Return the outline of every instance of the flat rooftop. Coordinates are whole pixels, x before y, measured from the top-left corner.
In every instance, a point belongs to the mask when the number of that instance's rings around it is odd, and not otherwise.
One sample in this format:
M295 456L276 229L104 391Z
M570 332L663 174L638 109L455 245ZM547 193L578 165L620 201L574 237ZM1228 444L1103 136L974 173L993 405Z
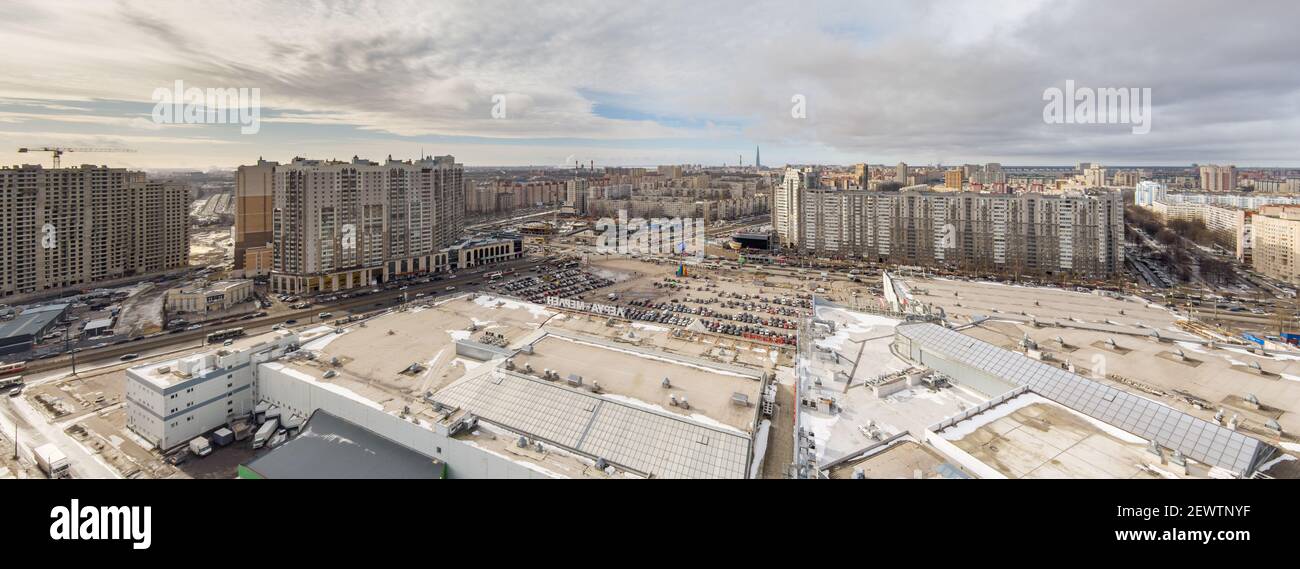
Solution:
M916 385L878 396L870 384L883 375L902 374L913 367L891 351L895 328L901 321L820 302L816 308L816 319L835 323L836 331L817 340L809 370L809 381L799 390L805 403L799 406L801 427L812 432L818 463L826 463L860 451L876 443L878 438L908 432L920 440L929 426L983 403L986 399L982 395L960 387L933 389L923 385ZM843 377L853 378L847 385ZM835 410L826 403L834 402Z
M1239 430L1275 443L1294 452L1300 451L1300 440L1291 433L1300 433L1300 382L1300 350L1253 352L1243 345L1218 342L1191 334L1176 324L1183 319L1162 308L1131 297L1119 299L1066 290L931 279L912 280L913 287L928 292L916 298L942 306L957 325L978 313L992 318L962 333L1010 350L1024 352L1018 343L1027 335L1051 363L1074 366L1075 371L1108 385L1146 397L1207 421L1223 409L1226 417L1239 416ZM1268 420L1276 420L1282 427L1282 436L1264 427ZM1259 410L1246 403L1246 396L1254 394L1263 406ZM1037 326L1018 313L1022 311L1039 316ZM1152 330L1160 332L1161 341L1151 335Z
M969 473L930 446L908 437L904 437L899 440L882 444L880 448L868 453L863 456L838 463L828 468L828 476L832 479L852 479L859 470L866 479L965 478L973 478Z
M1033 393L1024 393L936 433L977 460L1009 478L1183 478L1230 477L1231 474L1188 459L1187 474L1148 450L1148 441L1063 406Z
M464 339L479 340L487 333L498 334L513 344L538 329L553 313L535 305L511 301L500 306L489 297L481 296L476 299L460 297L425 305L416 305L406 311L389 313L346 328L344 334L335 334L328 326L304 333L303 349L320 354L313 360L288 360L283 363L324 383L336 383L377 402L393 401L398 409L402 408L401 398L419 399L423 394L443 388L484 363L457 355L454 341ZM424 369L416 373L405 373L413 363ZM322 377L329 369L337 374L331 378Z
M303 332L301 354L267 364L388 413L407 412L436 421L449 410L472 413L490 425L478 432L456 435L496 454L563 476L606 477L594 464L602 458L631 475L648 477L743 478L747 473L751 441L761 407L761 379L773 364L770 351L672 333L668 328L561 311L510 299L484 295L459 297L386 314L337 330L324 326ZM458 340L494 344L514 354L508 366L503 356L487 361L457 354ZM537 441L543 450L516 444L520 436ZM690 409L671 405L670 395L688 400ZM545 369L557 370L558 379L543 379ZM570 373L584 378L581 385L569 385ZM661 386L664 376L670 379L671 388Z
M230 346L212 346L212 351L199 354L192 354L164 361L139 365L128 369L132 375L148 381L161 389L204 375L212 369L201 367L195 373L185 375L180 372L178 367L183 360L197 358L201 361L206 354L224 355L271 344L282 338L294 336L294 332L287 330L279 330L256 335L237 338Z
M746 478L751 437L732 429L723 429L648 408L642 403L612 399L517 373L497 370L472 376L434 395L436 402L451 408L461 409L512 431L556 445L594 459L604 459L619 467L647 477L668 478Z
M547 335L533 344L533 354L522 353L512 358L517 369L529 364L538 375L547 368L558 372L562 382L571 374L581 376L585 385L598 384L603 395L615 398L624 397L647 404L660 411L708 421L714 420L747 433L753 433L761 386L757 371L750 371L748 376L704 364L692 365L686 360L630 345L621 345L595 337L563 332ZM686 400L690 406L689 410L671 404L670 397ZM747 406L737 405L731 398L738 393L748 402ZM668 377L671 387L666 388L661 385L664 378Z

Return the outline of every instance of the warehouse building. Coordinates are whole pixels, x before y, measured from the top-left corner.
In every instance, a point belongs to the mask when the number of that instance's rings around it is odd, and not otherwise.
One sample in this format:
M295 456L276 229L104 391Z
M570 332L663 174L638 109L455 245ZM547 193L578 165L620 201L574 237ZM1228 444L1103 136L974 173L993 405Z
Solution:
M26 352L32 349L36 341L45 335L60 322L69 308L69 304L53 304L25 310L13 319L0 324L0 355Z
M148 364L127 369L126 389L127 427L160 449L167 450L183 444L197 436L225 425L233 418L252 412L257 400L255 389L256 365L275 359L297 347L298 336L288 331L278 331L268 334L240 339L233 344L213 351L156 364Z

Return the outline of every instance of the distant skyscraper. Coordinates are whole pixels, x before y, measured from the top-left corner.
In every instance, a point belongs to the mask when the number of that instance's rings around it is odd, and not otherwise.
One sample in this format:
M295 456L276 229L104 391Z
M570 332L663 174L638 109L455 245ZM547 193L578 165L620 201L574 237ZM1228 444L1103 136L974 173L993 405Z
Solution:
M1202 165L1199 169L1202 190L1212 192L1228 192L1235 191L1237 186L1237 171L1235 166Z
M1106 185L1107 181L1107 171L1103 168L1101 164L1093 163L1083 173L1085 184L1089 187L1102 187Z
M774 228L781 243L788 246L793 246L797 244L799 239L799 219L801 208L800 199L805 189L816 185L817 173L811 169L800 170L795 168L787 168L781 185L775 188L772 213Z
M862 163L854 165L854 173L858 186L865 189L869 186L870 172L869 165L866 163Z
M944 177L945 183L945 187L956 190L961 190L963 183L963 170L961 169L955 168L946 172Z
M755 159L754 165L756 169L760 169L762 167L761 163L760 150L756 144Z
M902 184L907 185L907 164L901 162L897 164L895 171L895 180Z

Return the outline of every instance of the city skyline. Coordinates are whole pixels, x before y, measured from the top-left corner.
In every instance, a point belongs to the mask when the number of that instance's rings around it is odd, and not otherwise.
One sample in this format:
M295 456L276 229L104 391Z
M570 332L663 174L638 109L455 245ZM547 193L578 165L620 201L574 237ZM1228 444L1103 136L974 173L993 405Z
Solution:
M938 2L816 3L797 12L776 2L736 8L672 3L632 7L577 2L532 9L511 4L329 3L302 5L251 3L202 7L203 26L194 26L194 4L19 4L0 27L0 44L17 54L0 84L0 164L49 163L44 155L19 155L16 148L45 145L133 148L137 153L65 157L66 164L94 163L137 169L236 167L262 156L273 160L454 154L469 167L588 164L618 166L684 163L750 165L760 145L765 164L856 163L1067 165L1083 160L1138 166L1234 164L1240 167L1299 167L1300 83L1285 28L1300 12L1294 4L999 2L980 4ZM235 124L160 124L153 120L154 92L178 83L202 89L259 89L259 129L247 135ZM1136 135L1129 124L1056 124L1045 121L1046 94L1073 84L1090 89L1150 89L1150 132Z

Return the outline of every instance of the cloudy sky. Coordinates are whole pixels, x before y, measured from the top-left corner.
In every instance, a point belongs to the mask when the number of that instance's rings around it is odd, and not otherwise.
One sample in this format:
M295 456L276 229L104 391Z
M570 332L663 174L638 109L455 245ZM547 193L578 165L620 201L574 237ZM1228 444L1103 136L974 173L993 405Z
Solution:
M49 160L47 155L18 155L16 147L47 145L134 148L137 153L67 155L66 163L92 162L143 168L234 166L264 157L281 161L296 155L329 158L453 154L468 165L560 164L577 159L607 165L631 165L752 162L755 145L762 145L763 164L868 162L925 164L997 161L1011 165L1071 164L1082 160L1124 165L1211 163L1300 166L1300 52L1295 41L1300 1L923 1L583 1L241 2L8 0L0 26L5 72L0 75L0 165ZM1130 124L1046 124L1044 89L1063 88L1067 79L1083 87L1151 88L1151 132L1133 135ZM242 135L239 125L160 123L153 119L155 89L172 88L177 80L198 88L257 88L260 95L260 131ZM505 117L494 119L494 95L504 102ZM791 116L796 95L803 99L804 117Z

